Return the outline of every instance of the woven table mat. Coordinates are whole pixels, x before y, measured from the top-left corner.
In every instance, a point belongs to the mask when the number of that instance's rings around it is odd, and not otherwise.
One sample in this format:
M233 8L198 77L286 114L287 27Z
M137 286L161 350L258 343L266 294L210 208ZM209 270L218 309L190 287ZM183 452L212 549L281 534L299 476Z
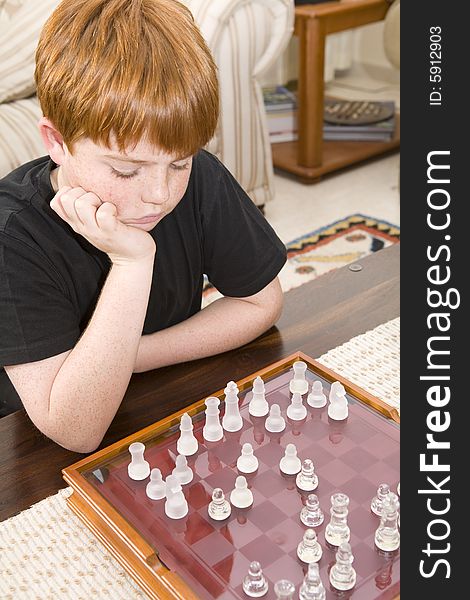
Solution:
M5 600L84 600L110 598L114 600L146 599L147 597L106 549L68 508L64 499L72 492L68 486L16 516L0 523L0 599ZM399 410L399 338L400 320L397 318L354 338L320 357L319 361Z

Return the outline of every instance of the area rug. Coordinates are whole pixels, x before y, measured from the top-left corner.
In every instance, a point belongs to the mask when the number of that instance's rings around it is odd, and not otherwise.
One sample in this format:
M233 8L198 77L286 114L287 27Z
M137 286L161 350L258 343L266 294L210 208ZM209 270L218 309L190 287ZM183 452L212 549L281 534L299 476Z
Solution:
M388 222L360 214L353 214L315 230L296 239L286 245L288 260L279 275L281 286L284 292L306 283L327 272L358 260L374 252L378 251L399 241L400 233L399 227ZM203 307L221 295L207 280L204 285L203 296Z

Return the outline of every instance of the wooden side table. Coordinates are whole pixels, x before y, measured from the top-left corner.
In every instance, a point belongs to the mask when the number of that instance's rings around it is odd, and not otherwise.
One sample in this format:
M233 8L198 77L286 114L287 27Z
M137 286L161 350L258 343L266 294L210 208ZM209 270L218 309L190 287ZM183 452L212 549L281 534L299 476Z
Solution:
M273 163L275 167L292 173L299 177L305 182L312 182L325 174L394 149L398 148L400 143L400 130L399 115L396 115L396 129L393 139L387 142L365 141L323 141L324 71L325 43L327 35L381 20L385 17L390 4L385 0L342 0L323 4L297 6L295 10L295 23L294 34L299 37L298 117L298 141L272 144Z

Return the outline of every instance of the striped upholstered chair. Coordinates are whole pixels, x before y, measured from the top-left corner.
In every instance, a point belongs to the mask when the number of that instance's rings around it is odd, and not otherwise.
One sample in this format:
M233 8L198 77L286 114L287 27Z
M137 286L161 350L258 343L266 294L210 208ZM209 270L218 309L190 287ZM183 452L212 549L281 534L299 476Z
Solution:
M191 10L218 64L221 93L221 116L216 134L207 148L219 157L230 170L257 205L263 205L273 197L273 172L271 154L260 85L260 77L280 55L291 37L294 15L294 0L182 0ZM44 154L44 149L36 126L40 111L34 92L34 53L42 25L60 0L0 0L0 177L27 161Z

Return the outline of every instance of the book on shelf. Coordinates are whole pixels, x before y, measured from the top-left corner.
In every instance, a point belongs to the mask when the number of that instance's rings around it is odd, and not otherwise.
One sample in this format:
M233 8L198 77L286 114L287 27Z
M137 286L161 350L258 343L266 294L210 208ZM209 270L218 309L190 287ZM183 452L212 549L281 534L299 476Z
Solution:
M263 99L266 110L268 113L278 111L291 110L297 107L297 99L295 93L291 91L287 88L281 85L277 85L275 86L270 86L262 88L263 95Z
M374 105L381 108L392 116L375 122L360 124L352 122L345 124L324 121L323 128L323 140L352 141L389 141L393 138L395 130L395 105L393 101L374 101Z

